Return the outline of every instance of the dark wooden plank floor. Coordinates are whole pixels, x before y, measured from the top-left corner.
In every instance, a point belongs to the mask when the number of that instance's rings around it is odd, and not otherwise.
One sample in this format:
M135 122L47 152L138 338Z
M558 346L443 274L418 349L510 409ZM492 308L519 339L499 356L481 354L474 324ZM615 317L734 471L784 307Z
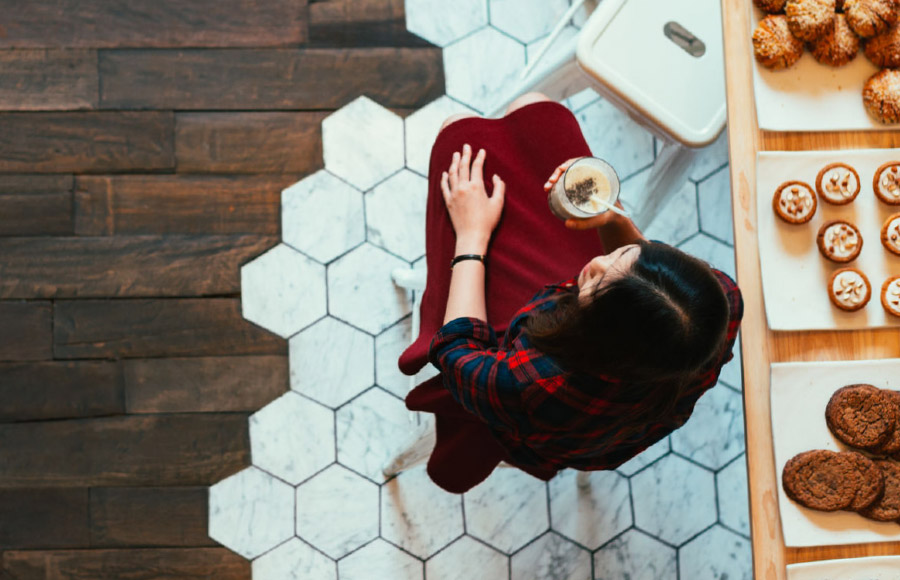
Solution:
M423 106L444 92L440 51L405 31L404 0L0 0L0 307L0 579L31 580L150 578L239 580L250 578L250 565L207 537L207 486L249 465L247 416L288 389L286 343L240 318L239 267L280 240L280 190L322 167L320 122L329 112L364 94L400 113Z

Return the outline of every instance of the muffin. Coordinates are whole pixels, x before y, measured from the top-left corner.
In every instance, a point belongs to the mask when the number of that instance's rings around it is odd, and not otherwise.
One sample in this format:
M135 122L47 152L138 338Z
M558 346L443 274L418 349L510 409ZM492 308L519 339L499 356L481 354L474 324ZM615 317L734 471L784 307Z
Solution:
M835 0L786 0L785 11L791 33L800 40L811 42L828 33L833 28L835 9Z
M881 299L882 305L886 312L894 316L900 317L900 276L894 276L887 279L882 286L881 295Z
M880 166L876 171L873 180L873 188L876 196L883 202L889 205L900 205L900 161L891 161Z
M880 122L886 124L900 123L900 69L883 69L868 79L864 85L862 94L864 106L869 115Z
M811 42L810 47L812 54L818 62L835 67L839 67L847 64L855 58L859 50L859 38L850 28L843 14L834 14L834 23L832 29L817 39Z
M900 213L895 213L887 218L884 223L881 230L881 242L885 249L894 254L900 255Z
M871 297L871 286L867 278L860 270L853 268L844 268L836 271L832 276L829 287L829 297L833 304L842 310L850 312L859 310L866 306Z
M752 37L755 58L762 65L773 70L779 70L787 68L794 64L803 54L804 47L803 43L792 35L789 29L786 17L782 15L769 15L761 20L754 31Z
M900 68L900 19L887 30L883 33L873 37L865 43L865 54L873 64L881 68Z
M817 233L817 245L822 256L831 261L838 263L849 263L857 258L863 245L863 239L858 229L851 223L841 220L835 220L823 224Z
M843 205L851 203L859 194L861 186L858 174L854 168L844 163L837 162L825 166L818 174L816 180L816 192L823 201L835 205Z
M849 26L861 37L868 38L885 32L892 23L897 20L898 0L845 0L842 12L846 15Z
M783 13L786 0L753 0L755 5L761 10L770 14Z
M784 183L777 189L773 198L773 207L777 215L783 220L791 224L802 224L808 222L814 216L817 206L816 196L813 190L808 184L798 181L789 181Z

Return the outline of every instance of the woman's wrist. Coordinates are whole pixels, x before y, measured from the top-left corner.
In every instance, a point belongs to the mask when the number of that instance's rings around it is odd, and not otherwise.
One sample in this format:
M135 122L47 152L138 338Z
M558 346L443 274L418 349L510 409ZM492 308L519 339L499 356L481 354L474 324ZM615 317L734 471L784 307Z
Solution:
M487 251L488 243L490 239L490 235L476 234L468 234L457 236L454 255L469 254L476 254L485 255Z

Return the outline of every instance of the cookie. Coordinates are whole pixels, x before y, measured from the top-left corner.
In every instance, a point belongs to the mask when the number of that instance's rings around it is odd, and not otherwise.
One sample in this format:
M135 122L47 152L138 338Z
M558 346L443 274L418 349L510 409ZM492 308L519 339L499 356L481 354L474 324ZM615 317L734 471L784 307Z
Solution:
M857 258L863 245L863 239L857 227L849 222L842 220L834 220L825 223L819 229L816 240L818 248L823 257L837 263L849 263Z
M890 205L900 205L900 161L893 161L881 165L876 171L873 180L873 189L877 197L883 202Z
M784 11L784 7L786 0L753 0L754 4L761 10L767 13L772 14L780 13Z
M831 30L810 43L810 49L815 59L820 63L835 67L841 67L852 61L859 52L859 38L850 28L843 14L833 14L834 23Z
M897 0L844 0L843 12L846 16L849 25L860 37L867 38L883 33L897 18Z
M859 511L860 514L869 519L877 521L892 521L900 519L900 463L887 460L875 460L874 463L882 470L884 477L884 491L880 499L868 508Z
M803 182L797 181L789 181L784 183L777 189L773 198L773 207L777 215L783 220L791 224L802 224L808 222L816 212L817 204L816 196L811 186Z
M885 249L894 254L900 255L900 213L896 213L889 216L885 221L881 229L881 242Z
M774 70L780 70L792 66L803 54L804 46L802 42L794 37L789 30L786 17L782 15L770 15L760 21L753 33L752 40L756 60L765 67Z
M894 316L900 317L900 276L894 276L887 279L882 286L881 295L881 299L882 305L886 312Z
M862 93L864 106L869 115L880 122L886 124L900 123L900 70L884 69L873 75L865 82Z
M854 168L844 163L838 162L827 165L818 173L815 184L818 196L824 201L834 205L844 205L853 201L862 189L858 174Z
M829 430L842 442L852 447L867 450L876 449L883 445L892 434L898 420L897 411L892 400L879 389L869 384L855 384L839 388L831 397L826 407L825 416Z
M900 68L900 19L885 32L869 39L865 44L864 52L869 60L874 64L880 68Z
M782 487L789 498L808 508L823 511L835 511L847 508L853 503L859 490L859 480L852 475L858 471L858 465L848 455L826 450L814 450L798 454L787 462L782 473Z
M842 310L850 312L856 311L865 307L871 298L871 286L867 278L860 270L848 267L835 271L830 281L829 290L829 297L833 304Z
M811 42L828 33L833 28L835 9L835 0L787 0L785 4L785 12L791 33L797 38L804 41Z
M847 509L854 511L858 511L868 508L881 499L884 491L884 476L882 470L870 459L860 453L850 451L839 453L849 457L854 464L855 470L850 476L858 487L856 494Z
M894 408L898 418L898 423L894 425L894 430L885 442L877 448L872 450L873 454L885 456L892 456L900 452L900 392L886 389L881 389L883 394Z

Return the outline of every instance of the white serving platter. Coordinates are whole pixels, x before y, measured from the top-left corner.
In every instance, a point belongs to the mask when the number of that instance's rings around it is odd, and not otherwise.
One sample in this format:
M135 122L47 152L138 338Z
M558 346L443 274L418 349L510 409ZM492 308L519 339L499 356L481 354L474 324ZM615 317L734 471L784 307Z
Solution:
M760 152L757 157L756 176L759 254L764 298L768 324L772 330L844 330L900 326L900 318L887 314L881 305L880 292L883 282L892 275L900 275L900 257L885 250L880 241L881 226L887 217L900 211L900 206L887 206L875 197L872 185L875 170L885 162L900 160L900 149L875 150L783 152ZM854 202L844 206L834 206L819 200L818 209L810 222L800 225L791 225L777 217L772 206L773 195L781 184L790 180L804 181L814 188L818 171L827 164L840 161L849 164L858 171L862 189ZM820 255L816 243L816 234L823 223L835 219L845 219L857 225L863 238L863 248L858 258L848 264L838 264L827 260ZM834 306L829 300L827 288L832 272L846 266L857 267L865 273L871 283L872 297L867 306L857 312L845 312Z
M900 556L878 556L874 557L853 558L793 564L787 566L787 580L900 580Z
M862 99L862 90L866 80L880 70L865 57L861 46L858 56L845 66L836 68L818 63L807 48L797 63L785 70L773 71L762 66L752 57L752 46L749 51L753 60L754 90L758 124L760 129L775 131L880 130L897 130L896 125L884 125L874 120L866 113ZM765 14L753 6L751 22L751 34Z
M781 475L786 462L798 453L816 449L843 451L848 449L831 434L827 427L824 416L825 408L834 391L849 384L869 383L881 388L900 389L900 359L831 362L775 363L771 365L770 401L776 474L778 481L778 502L785 545L789 547L800 547L868 543L900 540L900 524L893 522L874 522L850 511L822 512L803 507L788 498L781 485Z

